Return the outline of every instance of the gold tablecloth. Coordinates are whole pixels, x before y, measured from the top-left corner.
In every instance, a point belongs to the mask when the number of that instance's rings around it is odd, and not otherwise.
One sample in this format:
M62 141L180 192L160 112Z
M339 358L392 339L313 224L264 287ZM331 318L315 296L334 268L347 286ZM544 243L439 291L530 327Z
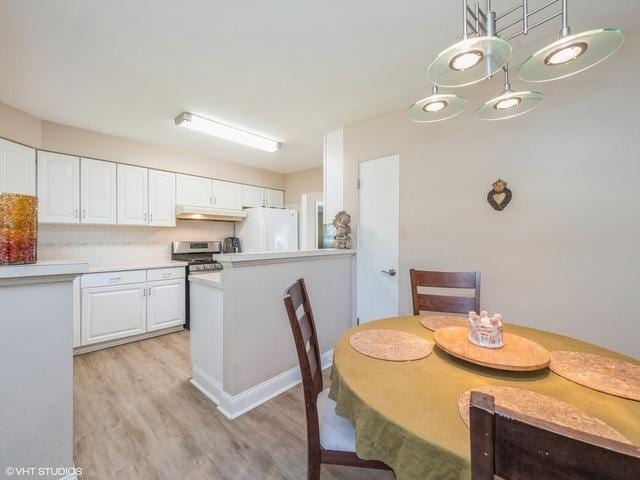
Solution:
M342 336L335 348L330 397L337 401L336 413L350 419L356 430L356 451L361 458L381 460L393 468L398 480L466 480L470 478L470 454L469 431L458 414L458 400L461 394L475 387L490 385L512 386L531 390L569 403L600 419L615 428L636 445L640 445L640 402L619 398L578 385L545 369L538 372L504 372L481 367L453 358L436 347L430 356L421 360L409 362L391 362L374 359L360 354L349 345L349 337L357 330L372 328L396 329L412 333L433 342L433 333L420 325L419 317L410 316L374 321L351 330ZM507 325L505 330L534 340L550 350L569 350L607 355L638 363L636 360L572 338L530 328Z

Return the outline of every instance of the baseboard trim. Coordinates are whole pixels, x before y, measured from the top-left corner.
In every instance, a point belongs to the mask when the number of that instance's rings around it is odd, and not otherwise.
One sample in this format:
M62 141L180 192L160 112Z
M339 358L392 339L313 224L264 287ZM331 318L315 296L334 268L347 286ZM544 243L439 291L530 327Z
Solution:
M132 336L107 341L99 343L76 347L73 349L73 356L116 346L134 342L159 336L184 330L184 325L179 325L177 326L169 327L165 329L154 331Z
M194 386L215 404L220 412L228 419L232 420L268 401L295 386L301 382L300 370L297 366L286 371L236 395L231 395L224 391L222 384L194 365L192 373L193 377L190 381ZM321 354L322 369L331 367L333 358L333 349Z

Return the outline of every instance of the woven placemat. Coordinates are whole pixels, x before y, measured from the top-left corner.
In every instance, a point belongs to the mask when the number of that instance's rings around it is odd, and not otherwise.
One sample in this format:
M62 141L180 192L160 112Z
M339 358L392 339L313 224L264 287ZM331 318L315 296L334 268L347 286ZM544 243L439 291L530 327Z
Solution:
M450 315L429 315L427 316L421 317L420 322L422 326L432 331L434 331L439 328L455 326L460 327L468 327L469 323L466 317Z
M496 405L534 418L594 435L624 443L633 444L627 438L604 422L569 404L538 393L523 389L511 387L491 386L473 388L473 391L478 391L493 396ZM458 409L464 423L469 427L469 416L470 390L462 395L458 402Z
M551 361L549 367L553 372L576 383L602 392L640 402L640 365L608 357L587 353L564 351L553 351L551 355Z
M351 336L349 340L350 344L355 350L364 355L381 360L396 361L406 361L422 359L428 356L433 351L433 344L418 336L403 331L380 329L365 329L357 332Z

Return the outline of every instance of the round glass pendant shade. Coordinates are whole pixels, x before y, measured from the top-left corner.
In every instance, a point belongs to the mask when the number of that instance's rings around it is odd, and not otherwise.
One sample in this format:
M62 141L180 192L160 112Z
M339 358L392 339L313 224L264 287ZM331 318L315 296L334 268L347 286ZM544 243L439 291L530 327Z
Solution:
M616 28L605 28L584 32L564 37L543 48L535 53L524 62L520 68L519 75L521 79L532 82L544 82L564 78L583 71L601 62L613 54L623 42L624 37L622 32Z
M486 120L497 120L506 119L521 115L534 109L542 102L543 96L540 92L530 91L506 91L501 95L486 102L476 110L476 115L480 118Z
M469 85L480 81L492 75L505 65L511 56L512 48L508 42L496 36L483 36L471 38L458 42L440 53L429 66L427 73L431 82L439 86L448 87L457 87Z
M415 103L408 111L409 118L417 122L435 122L445 120L457 116L463 111L468 101L463 97L451 94L434 94Z

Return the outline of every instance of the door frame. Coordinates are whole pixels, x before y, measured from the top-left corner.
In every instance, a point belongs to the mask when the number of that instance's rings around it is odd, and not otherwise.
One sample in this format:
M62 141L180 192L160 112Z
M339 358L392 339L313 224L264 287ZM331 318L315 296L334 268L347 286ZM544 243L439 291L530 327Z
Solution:
M397 273L396 274L397 279L395 295L396 299L395 312L399 316L400 306L400 277L399 265L400 255L400 237L399 233L400 229L400 153L392 153L364 160L357 161L357 209L358 215L356 239L356 246L358 253L360 249L361 231L361 223L360 219L361 209L361 190L360 186L361 168L364 163L366 163L391 157L395 158L397 166L398 200L397 218L398 222L398 227L396 231L396 235L397 249L395 261ZM359 273L358 258L356 254L356 263L354 289L355 306L354 325L355 326L360 324L360 307L358 303L358 291L359 287L358 282Z

